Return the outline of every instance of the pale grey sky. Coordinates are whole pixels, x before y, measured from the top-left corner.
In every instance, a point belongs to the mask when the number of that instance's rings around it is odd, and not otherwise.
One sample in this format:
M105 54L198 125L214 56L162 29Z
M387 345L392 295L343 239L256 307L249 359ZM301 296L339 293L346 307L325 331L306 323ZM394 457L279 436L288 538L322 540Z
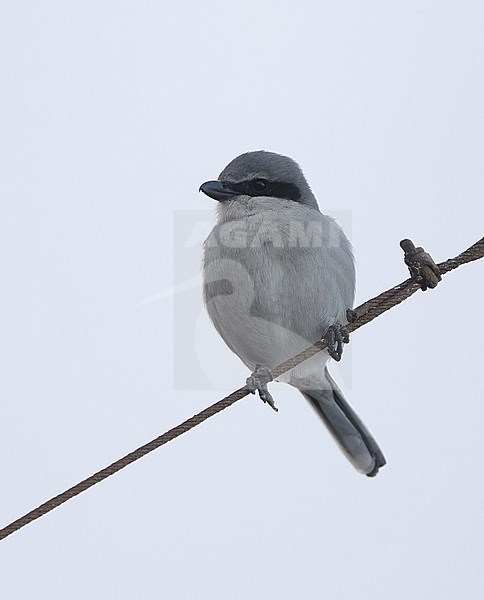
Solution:
M215 203L196 192L202 182L215 177L230 159L246 150L265 149L293 156L302 166L323 210L331 211L351 233L358 263L358 303L407 277L398 242L408 236L431 252L437 261L453 256L483 236L484 8L481 2L356 1L242 2L4 1L0 26L2 81L0 264L1 394L1 526L242 385L248 372L211 329L203 310L198 282L200 246L184 247L175 231L181 212L211 222ZM389 463L374 480L362 477L351 468L298 392L280 384L271 388L280 410L277 415L252 396L0 543L0 596L9 600L180 598L391 600L480 599L484 595L482 484L483 435L482 324L483 264L474 263L446 276L438 290L419 294L353 335L343 366L332 371L384 450ZM188 347L185 355L174 343L178 335ZM194 282L178 288L188 274ZM182 327L182 313L193 327Z

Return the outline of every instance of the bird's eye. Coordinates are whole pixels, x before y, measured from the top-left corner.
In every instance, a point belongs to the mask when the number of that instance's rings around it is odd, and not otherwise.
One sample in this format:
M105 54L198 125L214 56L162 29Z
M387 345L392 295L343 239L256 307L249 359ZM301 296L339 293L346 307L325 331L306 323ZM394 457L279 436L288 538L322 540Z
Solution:
M259 193L265 191L267 187L268 182L266 180L262 179L257 179L251 182L251 186L253 190Z

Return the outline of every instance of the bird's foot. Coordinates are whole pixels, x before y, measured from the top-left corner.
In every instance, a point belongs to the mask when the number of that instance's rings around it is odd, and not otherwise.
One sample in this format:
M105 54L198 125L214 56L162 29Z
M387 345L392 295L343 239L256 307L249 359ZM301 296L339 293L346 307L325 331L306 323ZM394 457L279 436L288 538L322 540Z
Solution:
M404 260L409 269L411 277L416 283L418 283L423 291L429 288L435 288L441 280L441 275L438 267L430 255L421 247L415 247L411 240L405 239L400 242L400 246L404 251Z
M267 366L259 365L255 365L255 371L246 379L246 384L251 393L254 394L258 391L260 398L271 407L274 411L278 411L272 396L269 392L267 387L267 383L273 380L272 372Z
M330 356L336 361L340 361L343 353L343 344L349 342L349 333L344 325L334 324L330 326L322 339L327 345L327 350Z

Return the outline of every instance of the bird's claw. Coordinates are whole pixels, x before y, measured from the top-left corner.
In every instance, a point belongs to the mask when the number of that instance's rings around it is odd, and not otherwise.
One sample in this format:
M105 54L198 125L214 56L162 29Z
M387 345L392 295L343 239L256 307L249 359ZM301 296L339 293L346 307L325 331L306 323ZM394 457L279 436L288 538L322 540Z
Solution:
M400 246L404 251L404 260L409 269L411 277L416 283L418 283L423 291L429 288L435 288L441 280L441 276L439 268L430 255L421 247L416 247L411 240L405 239L400 242Z
M343 344L349 342L349 333L344 325L336 324L332 324L328 329L322 340L327 344L327 350L329 354L334 360L339 362L341 359L343 351Z
M268 404L274 411L278 411L273 398L269 392L267 387L267 383L273 380L272 372L268 367L260 365L256 365L255 371L246 379L246 384L250 392L254 395L257 390L263 402Z

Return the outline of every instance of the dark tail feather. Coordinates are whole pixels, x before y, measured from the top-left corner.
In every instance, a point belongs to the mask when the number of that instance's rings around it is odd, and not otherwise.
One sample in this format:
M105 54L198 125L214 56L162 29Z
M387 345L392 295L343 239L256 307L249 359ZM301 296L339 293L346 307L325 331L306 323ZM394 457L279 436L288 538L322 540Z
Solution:
M386 461L382 452L373 438L358 416L345 399L341 391L325 368L325 375L332 388L321 390L300 390L322 419L330 431L338 445L356 469L367 476L372 477L378 473L380 467L385 465Z

